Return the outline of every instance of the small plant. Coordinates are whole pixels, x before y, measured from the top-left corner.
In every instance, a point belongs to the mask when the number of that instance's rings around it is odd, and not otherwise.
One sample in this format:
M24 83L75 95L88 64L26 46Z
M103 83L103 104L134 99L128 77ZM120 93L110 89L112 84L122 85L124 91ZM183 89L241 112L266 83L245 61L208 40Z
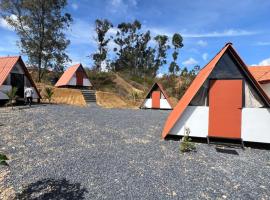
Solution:
M19 90L15 87L13 87L8 91L4 93L8 96L9 99L8 104L9 105L11 105L12 107L13 110L13 105L16 103L17 96L16 93L17 95L17 90Z
M52 98L54 94L53 88L49 87L46 87L44 91L44 96L49 102L50 104L52 99Z
M192 142L190 141L192 141L190 137L189 139L190 130L189 128L185 128L184 133L184 135L182 139L181 140L180 146L180 150L182 153L192 151L196 149L195 144Z
M0 154L0 165L6 165L7 166L8 165L6 161L9 160L6 155L2 154Z
M136 101L139 97L139 96L138 92L134 91L131 93L131 96L134 102L136 102Z

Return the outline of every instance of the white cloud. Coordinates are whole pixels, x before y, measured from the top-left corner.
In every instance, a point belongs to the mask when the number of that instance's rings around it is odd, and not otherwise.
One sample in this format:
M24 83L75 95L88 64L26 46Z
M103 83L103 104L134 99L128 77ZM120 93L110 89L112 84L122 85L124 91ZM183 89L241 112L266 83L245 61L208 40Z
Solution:
M198 64L198 61L191 57L191 58L188 59L181 63L185 66L190 66Z
M79 6L78 5L77 3L72 3L71 6L74 10L77 10Z
M136 8L138 4L138 0L109 0L108 3L107 7L106 7L108 11L112 12L113 13L119 13L119 12L123 13L127 13L128 9L132 8Z
M257 65L264 66L270 66L270 58L266 58L268 59L265 59L258 63L260 64Z
M206 38L225 37L229 37L244 36L255 35L260 33L257 31L238 30L234 29L226 29L228 30L221 31L217 31L205 33L194 33L188 32L187 30L183 30L177 31L185 38ZM155 27L142 27L146 30L150 30L154 35L166 35L171 38L173 36L174 32L163 28ZM196 43L201 46L205 46L209 44L207 42L203 40L200 40Z
M208 53L203 53L202 56L203 60L206 61L207 61L208 57Z
M155 76L158 78L162 78L164 75L165 74L160 72Z
M2 28L7 30L12 31L14 30L12 26L10 26L4 18L0 18L0 27L2 27Z
M270 42L257 42L256 45L261 46L270 46Z
M202 33L182 33L183 37L190 38L194 38L217 37L225 37L238 36L242 36L255 35L259 33L260 32L254 31L239 30L233 29L229 29L221 32L215 31L216 32Z
M94 28L88 21L86 21L76 18L74 18L74 22L71 27L71 28L67 33L68 38L70 39L72 44L88 44L92 46L96 45L95 44L95 36L96 36Z
M204 47L208 45L207 41L201 40L200 39L197 43L197 45L202 46L200 47Z

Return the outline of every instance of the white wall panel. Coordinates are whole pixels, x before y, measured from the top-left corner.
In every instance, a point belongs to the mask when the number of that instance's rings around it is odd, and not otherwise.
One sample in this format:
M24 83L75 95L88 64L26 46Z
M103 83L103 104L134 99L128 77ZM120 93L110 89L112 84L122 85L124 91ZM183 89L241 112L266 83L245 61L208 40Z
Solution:
M189 128L190 130L190 136L195 137L207 137L208 133L208 121L209 111L209 107L203 106L188 106L185 110L180 119L179 118L175 125L172 129L169 134L172 135L184 135L184 131L185 127Z
M270 143L270 109L264 108L243 108L242 113L242 132L241 136L244 141L259 142L266 143Z
M77 77L72 77L69 82L68 85L75 86L76 86L77 81L76 78Z
M143 106L143 108L152 108L152 99L145 99Z
M170 105L167 100L168 99L160 99L160 108L163 109L172 109Z
M90 79L84 78L83 81L83 86L92 86L92 85L89 80Z

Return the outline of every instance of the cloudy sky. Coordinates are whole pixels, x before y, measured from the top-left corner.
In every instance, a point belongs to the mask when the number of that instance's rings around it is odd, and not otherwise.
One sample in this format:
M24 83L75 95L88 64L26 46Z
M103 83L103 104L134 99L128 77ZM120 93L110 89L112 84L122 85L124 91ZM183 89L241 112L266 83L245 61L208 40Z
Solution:
M176 32L180 33L184 39L184 47L180 52L180 56L178 62L182 67L186 66L190 68L197 64L202 67L228 42L232 42L240 55L248 65L270 65L270 1L264 0L198 0L194 1L190 0L89 0L80 0L78 1L70 0L66 11L72 14L74 21L72 25L71 30L67 31L67 37L72 41L67 51L74 64L80 62L91 68L92 62L87 56L95 52L96 47L94 29L94 22L96 18L107 18L116 26L118 23L132 21L136 19L142 22L144 29L150 30L153 35L158 34L165 34L169 36ZM17 37L15 33L6 23L3 19L0 19L0 56L13 55L18 55L20 52L16 45ZM167 66L165 66L159 71L162 73L167 73ZM110 44L111 49L115 44ZM111 30L112 35L115 30ZM24 56L25 61L28 58Z

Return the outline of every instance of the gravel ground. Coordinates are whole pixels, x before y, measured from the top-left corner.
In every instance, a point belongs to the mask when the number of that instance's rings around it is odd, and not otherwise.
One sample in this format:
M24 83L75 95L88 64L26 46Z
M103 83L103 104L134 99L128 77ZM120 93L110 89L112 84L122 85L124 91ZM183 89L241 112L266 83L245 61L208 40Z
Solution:
M179 154L179 141L165 141L161 139L162 127L169 111L115 109L104 109L93 106L86 108L59 105L39 106L28 109L17 109L11 112L9 108L0 108L1 115L0 122L5 125L0 127L0 143L1 151L6 153L10 158L10 174L6 184L13 187L17 194L18 199L270 199L270 151L248 148L246 150L236 149L233 154L219 151L213 146L196 142L197 152Z

